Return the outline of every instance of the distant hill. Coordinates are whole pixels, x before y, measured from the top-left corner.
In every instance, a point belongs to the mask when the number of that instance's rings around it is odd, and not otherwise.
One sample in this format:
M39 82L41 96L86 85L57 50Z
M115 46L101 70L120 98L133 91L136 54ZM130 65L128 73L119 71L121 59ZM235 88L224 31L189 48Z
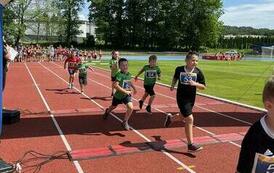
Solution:
M226 35L232 34L233 35L261 35L270 36L274 36L274 29L270 30L272 29L261 28L263 29L257 29L250 27L244 27L228 26L224 26L224 30L223 34Z

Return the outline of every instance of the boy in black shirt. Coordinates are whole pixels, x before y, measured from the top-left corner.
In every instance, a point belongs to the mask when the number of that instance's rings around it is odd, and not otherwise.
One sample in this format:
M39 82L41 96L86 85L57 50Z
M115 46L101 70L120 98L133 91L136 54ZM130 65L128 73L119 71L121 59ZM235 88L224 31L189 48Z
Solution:
M176 83L179 81L178 84L177 92L176 96L177 104L180 110L180 114L185 118L185 131L188 143L188 151L190 152L200 151L203 147L193 144L193 123L194 119L192 113L192 109L194 105L196 96L196 88L200 89L204 89L206 88L204 75L200 69L196 67L198 63L198 55L195 53L192 52L188 53L185 60L186 64L185 66L179 66L176 68L170 90L173 91ZM171 115L167 114L165 125L166 127L170 124L171 120Z
M243 140L237 168L237 173L274 173L274 76L272 76L265 85L263 92L263 100L264 106L267 111L267 115L266 115L252 125L245 136Z

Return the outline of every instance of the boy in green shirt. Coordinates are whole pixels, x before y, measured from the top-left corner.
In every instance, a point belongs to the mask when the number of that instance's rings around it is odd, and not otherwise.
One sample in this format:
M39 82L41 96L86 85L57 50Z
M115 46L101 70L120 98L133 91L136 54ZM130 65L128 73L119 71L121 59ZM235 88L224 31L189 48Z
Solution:
M93 71L94 71L90 66L91 64L90 63L86 63L80 62L77 66L77 70L79 71L78 75L79 73L78 79L79 77L79 82L81 90L81 92L82 94L84 90L84 86L88 85L87 84L87 69L89 69Z
M149 58L149 64L144 66L135 77L135 81L137 81L139 75L143 73L144 71L144 86L145 92L141 100L139 100L139 108L142 109L143 104L146 99L149 94L150 96L150 98L148 104L146 108L147 112L151 113L151 105L155 97L154 86L156 82L156 79L160 80L161 71L159 67L156 65L157 61L157 56L153 55L152 54Z
M109 66L111 70L111 81L114 82L115 80L115 75L118 71L118 67L117 63L118 65L119 56L119 52L117 51L112 51L112 57L109 62ZM112 89L111 96L113 96L114 90L113 86L112 84Z
M130 128L128 121L133 111L133 106L131 98L132 91L131 88L133 89L133 94L137 93L136 89L131 80L131 75L128 71L128 63L127 59L123 58L120 58L118 62L120 70L115 75L115 80L113 83L114 89L116 89L116 91L113 97L112 104L109 108L106 109L104 115L103 114L103 119L107 119L107 118L111 111L115 109L118 105L123 103L126 105L127 109L122 125L126 130L129 130Z

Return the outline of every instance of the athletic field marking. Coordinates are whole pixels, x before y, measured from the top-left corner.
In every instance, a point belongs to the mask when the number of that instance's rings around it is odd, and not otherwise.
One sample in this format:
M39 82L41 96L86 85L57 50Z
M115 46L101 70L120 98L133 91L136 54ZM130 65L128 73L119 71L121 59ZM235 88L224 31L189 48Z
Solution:
M171 159L180 165L180 166L184 167L187 171L191 173L195 173L195 171L194 171L186 166L186 165L179 160L175 157L169 153L163 150L160 151L163 153ZM144 135L132 127L130 126L131 129L137 134L148 142L151 142L151 140L149 139ZM43 65L44 64L38 63L47 70L49 71L57 77L63 81L67 84L68 84L68 82L51 70ZM84 96L101 108L103 111L104 109L104 107L92 99L84 93L81 94ZM110 113L114 118L121 122L122 122L122 120L114 114L112 113ZM80 90L75 87L73 87L76 91L80 92Z
M200 130L213 136L216 135L216 134L205 129L198 126L195 126L196 128ZM96 83L109 89L111 89L110 87L103 84L99 83L96 81L92 80L93 81ZM233 142L228 142L231 144L240 148L241 148L241 146ZM162 113L167 114L166 112L159 109L156 109L152 107L154 109ZM174 98L168 96L168 98L172 98L174 100L175 100ZM137 101L137 99L133 98L133 100ZM62 67L60 65L56 64L55 65ZM91 80L91 79L88 77L89 80ZM219 113L217 112L212 112L215 113ZM106 76L104 75L103 75L101 76ZM97 74L99 74L98 72ZM136 87L138 87L137 85ZM139 88L141 88L140 86Z
M196 105L194 105L194 106L207 111L218 114L219 115L230 119L234 119L233 120L241 122L245 124L251 125L254 124L249 122L233 117L230 116L222 113L217 112L213 110L206 108ZM177 100L173 97L171 97L164 94L162 94L158 92L157 95L160 95L164 97L169 98L173 100ZM104 75L97 72L94 72L97 74L104 77L110 77L105 75ZM139 88L143 89L143 87L140 87L140 86L136 84L135 86Z
M226 99L214 96L213 96L206 94L198 92L197 93L197 94L205 97L212 98L212 99L226 102L236 105L252 109L257 111L266 112L266 109L261 108L259 107L253 106L246 104L241 103L239 102L233 101ZM155 82L158 84L162 86L168 87L168 88L171 86L160 82ZM107 72L110 72L110 70L99 67L95 66L97 67L93 67ZM142 81L143 79L139 77ZM175 87L176 89L178 88L176 87Z
M58 131L59 135L61 138L67 150L67 151L71 151L71 148L67 140L58 123L54 116L51 112L51 110L45 98L41 92L38 86L36 81L33 76L28 67L25 62L24 64L25 66L38 92L43 102L46 107L47 110L50 115L51 119L52 117L52 121L53 121L55 126ZM78 173L84 173L84 172L80 165L78 161L73 161L74 164L76 168Z

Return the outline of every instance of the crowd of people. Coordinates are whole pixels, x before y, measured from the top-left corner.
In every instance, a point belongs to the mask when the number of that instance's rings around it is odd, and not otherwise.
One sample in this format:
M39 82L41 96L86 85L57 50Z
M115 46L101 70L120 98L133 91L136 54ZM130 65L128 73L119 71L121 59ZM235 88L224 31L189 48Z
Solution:
M68 54L72 51L76 52L78 57L85 61L94 60L101 60L102 56L102 52L100 49L99 51L93 50L81 50L73 48L73 46L69 48L60 46L56 47L52 45L45 47L38 44L34 44L36 45L24 45L15 47L15 49L18 53L18 56L13 60L16 62L31 62L52 61L63 61L67 58Z

